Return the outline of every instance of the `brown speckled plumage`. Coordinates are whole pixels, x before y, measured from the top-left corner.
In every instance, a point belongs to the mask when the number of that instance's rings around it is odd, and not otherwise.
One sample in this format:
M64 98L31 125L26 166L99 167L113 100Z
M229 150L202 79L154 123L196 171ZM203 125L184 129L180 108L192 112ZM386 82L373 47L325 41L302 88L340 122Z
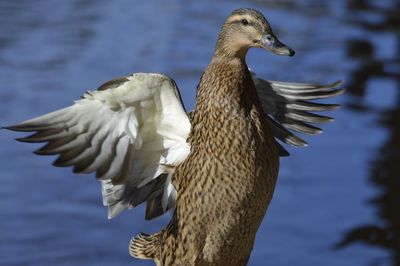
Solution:
M189 157L177 170L174 184L179 190L176 209L177 235L171 236L179 239L175 255L186 265L244 265L250 253L255 235L271 199L275 184L279 165L277 148L269 130L249 73L245 64L239 62L211 64L204 74L198 89L198 100L193 119L193 130L191 136L192 152Z
M234 50L226 52L230 45L219 41L212 61L204 73L198 86L196 107L192 115L192 129L189 139L191 146L191 153L184 163L177 167L173 183L178 192L174 217L161 238L158 259L161 265L246 265L252 248L256 233L272 197L277 177L279 165L279 156L275 141L270 131L252 79L244 59L245 55ZM219 40L228 38L222 30ZM223 47L225 54L220 54Z

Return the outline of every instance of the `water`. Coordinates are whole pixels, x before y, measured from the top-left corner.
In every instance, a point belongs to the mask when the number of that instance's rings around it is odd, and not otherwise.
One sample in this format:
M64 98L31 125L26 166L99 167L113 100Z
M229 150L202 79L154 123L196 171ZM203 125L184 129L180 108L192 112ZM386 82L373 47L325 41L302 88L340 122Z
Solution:
M249 265L379 265L400 265L400 182L398 177L400 154L399 92L400 76L400 4L394 0L308 1L304 0L266 1L134 1L57 1L53 0L21 1L0 1L0 125L7 125L69 105L87 89L93 89L108 79L134 72L161 72L169 75L177 81L188 109L194 106L195 87L203 70L209 62L220 25L229 12L239 7L255 7L263 12L282 41L296 50L296 56L292 58L275 56L260 50L251 51L248 57L249 66L261 77L279 80L330 82L340 78L346 80L348 92L334 100L344 105L341 110L332 112L337 122L324 126L325 132L322 136L305 138L312 144L306 149L290 149L292 156L283 160L273 202L259 231ZM74 175L68 170L48 166L54 158L34 156L30 153L35 147L13 141L17 133L1 131L0 174L0 265L151 265L151 263L131 259L127 252L128 239L142 231L150 233L157 231L169 221L168 215L151 222L144 221L144 211L141 207L108 221L101 200L99 185L91 176Z

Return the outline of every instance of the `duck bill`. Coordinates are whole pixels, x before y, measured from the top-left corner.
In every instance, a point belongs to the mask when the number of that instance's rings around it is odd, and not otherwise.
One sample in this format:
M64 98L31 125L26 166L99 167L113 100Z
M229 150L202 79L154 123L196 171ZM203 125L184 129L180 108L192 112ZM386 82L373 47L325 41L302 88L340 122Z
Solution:
M281 42L275 37L270 35L265 35L261 40L262 47L267 50L273 53L278 55L293 56L295 53L295 51L286 45Z

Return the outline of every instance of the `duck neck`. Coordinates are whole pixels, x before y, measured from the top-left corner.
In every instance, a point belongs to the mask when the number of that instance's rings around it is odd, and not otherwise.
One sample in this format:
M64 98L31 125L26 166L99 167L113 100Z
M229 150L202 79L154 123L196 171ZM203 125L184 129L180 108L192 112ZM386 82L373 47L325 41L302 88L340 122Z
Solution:
M255 91L254 85L247 67L245 61L238 58L233 58L230 60L222 60L222 58L214 57L204 73L197 88L196 106L195 110L194 123L206 120L212 123L213 119L222 120L226 119L229 120L238 113L245 115L247 108L252 105L252 97Z
M246 55L248 51L249 47L245 40L241 38L233 33L230 33L228 28L227 30L225 26L223 26L220 33L217 41L213 58L213 61L234 61L238 60L244 63Z
M197 100L202 99L202 97L206 97L209 102L214 101L220 101L220 98L225 99L230 98L230 101L235 102L244 91L246 77L248 72L246 63L239 58L234 57L229 60L224 59L217 56L214 56L211 62L203 74L197 89Z
M191 121L192 128L190 140L192 147L204 145L209 145L206 147L212 147L214 154L218 154L218 148L224 149L227 147L214 143L226 139L234 139L238 137L247 129L248 123L254 119L254 109L261 110L261 108L253 81L245 62L237 59L228 61L215 60L214 58L204 73L197 88L196 105Z

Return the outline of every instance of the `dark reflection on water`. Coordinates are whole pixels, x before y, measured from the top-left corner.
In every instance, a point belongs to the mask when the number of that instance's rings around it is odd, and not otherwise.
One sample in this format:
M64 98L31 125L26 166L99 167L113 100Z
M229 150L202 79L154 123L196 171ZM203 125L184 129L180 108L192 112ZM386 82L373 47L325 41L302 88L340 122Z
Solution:
M377 209L379 219L377 224L366 223L349 230L337 246L341 248L357 242L361 242L386 249L392 254L391 265L400 265L400 149L400 92L397 90L395 106L384 110L380 114L381 125L388 129L389 134L387 139L377 153L377 157L371 161L371 169L369 178L373 184L379 188L379 193L368 201ZM387 32L395 38L397 48L393 57L380 60L376 55L376 50L380 49L379 44L372 44L368 39L356 40L349 40L348 53L350 57L359 61L359 67L351 73L352 78L348 90L359 98L365 97L366 91L366 85L369 80L377 77L389 79L394 81L398 90L400 86L400 2L398 1L386 7L379 7L371 5L368 1L358 0L349 2L349 11L355 14L351 22L367 30L371 33ZM359 15L359 12L371 12L380 16L380 21L372 22ZM383 262L379 262L374 265L383 265ZM355 101L361 103L360 98ZM395 70L390 68L394 66Z
M349 92L336 100L345 107L331 115L338 119L333 125L327 125L324 136L307 139L312 145L307 150L291 150L292 157L282 160L280 177L273 202L259 231L249 265L333 265L400 265L400 200L398 171L400 167L400 36L400 3L394 0L318 1L303 0L265 1L190 1L176 0L135 2L130 0L106 1L75 0L71 1L44 0L0 1L0 124L9 124L68 105L87 89L92 89L108 79L132 72L161 72L172 76L179 84L186 106L190 109L194 104L194 89L203 70L209 61L220 25L231 10L245 5L259 9L268 17L279 38L297 51L295 58L276 57L261 51L251 51L247 62L259 76L280 80L328 82L344 78ZM1 131L2 150L0 157L0 265L150 265L152 263L132 260L126 250L130 237L142 231L150 233L158 230L169 221L168 215L150 223L143 220L143 208L138 208L108 222L101 202L98 184L89 177L72 175L69 169L56 169L49 166L52 158L31 156L33 147L11 141L15 134Z
M348 56L358 62L359 66L351 74L352 79L347 86L349 92L360 97L364 96L365 90L368 80L376 77L380 77L396 79L400 79L399 66L400 62L399 55L395 54L392 58L380 58L376 55L376 51L382 49L379 42L375 45L367 38L363 39L352 39L348 40L348 46L347 50ZM400 27L400 18L399 14L400 8L399 3L395 3L391 6L385 8L381 8L368 4L369 1L361 0L349 1L348 8L348 13L354 15L349 19L350 24L354 24L364 29L371 34L388 32L394 36L398 35L398 30ZM363 12L370 12L380 17L379 22L368 21L368 17L362 16ZM394 72L391 67L397 68Z

